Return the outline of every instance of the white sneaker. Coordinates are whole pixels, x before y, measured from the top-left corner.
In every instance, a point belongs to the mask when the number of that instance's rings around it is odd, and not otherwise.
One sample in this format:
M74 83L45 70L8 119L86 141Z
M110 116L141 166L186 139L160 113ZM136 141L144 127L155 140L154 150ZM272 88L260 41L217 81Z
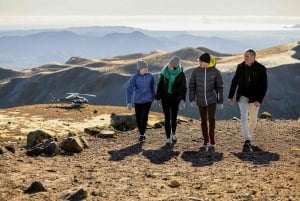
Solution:
M171 145L171 139L169 138L167 138L166 143L167 145Z
M172 141L174 144L178 141L177 140L176 134L173 134L172 137Z

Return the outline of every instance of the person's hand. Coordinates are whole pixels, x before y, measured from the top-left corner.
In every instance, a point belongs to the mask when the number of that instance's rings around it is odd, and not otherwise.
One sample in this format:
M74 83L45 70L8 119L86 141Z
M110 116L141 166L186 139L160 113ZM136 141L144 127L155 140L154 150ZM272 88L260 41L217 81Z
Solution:
M179 106L180 111L181 110L185 109L185 104L184 100L181 100Z
M152 102L152 106L158 105L157 104L157 100L154 99Z
M162 100L153 100L155 101L155 105L159 106L160 108L162 106L161 101Z
M193 101L190 103L191 107L197 107L197 105L196 101Z
M127 105L127 109L130 110L132 109L132 104L130 103L128 104Z
M261 104L257 101L255 101L254 104L254 106L259 107L260 105Z
M218 109L222 110L223 108L223 104L217 104L217 109Z
M230 99L228 99L228 103L231 105L235 104L234 103L234 99L232 98Z

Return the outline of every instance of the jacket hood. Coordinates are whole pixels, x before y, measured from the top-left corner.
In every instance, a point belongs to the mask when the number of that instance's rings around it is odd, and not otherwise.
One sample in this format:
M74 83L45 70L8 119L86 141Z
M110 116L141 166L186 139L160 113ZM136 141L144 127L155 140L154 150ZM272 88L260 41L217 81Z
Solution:
M216 65L216 59L215 58L211 56L210 61L209 65L208 63L208 68L215 67Z

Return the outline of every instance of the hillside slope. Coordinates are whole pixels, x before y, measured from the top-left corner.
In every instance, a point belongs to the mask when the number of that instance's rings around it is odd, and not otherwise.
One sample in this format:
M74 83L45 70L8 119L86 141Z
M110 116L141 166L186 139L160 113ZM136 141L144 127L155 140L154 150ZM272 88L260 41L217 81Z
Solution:
M121 55L117 57L106 59L89 59L78 57L72 57L64 64L55 63L43 65L43 66L22 71L12 74L12 77L6 76L1 80L0 89L0 108L15 107L15 106L47 103L51 103L50 93L59 98L65 97L66 93L73 92L95 94L97 98L90 98L90 103L94 105L100 105L125 106L125 93L128 82L132 74L136 73L136 59L141 58L147 60L150 66L149 71L153 73L156 79L162 67L167 64L169 58L173 55L180 55L188 81L192 71L198 64L197 60L199 55L203 54L203 48L184 48L173 52L156 51L148 54L137 54ZM257 52L258 61L266 65L268 74L269 88L260 112L268 111L276 118L297 119L300 117L300 104L299 83L300 77L299 42L285 44ZM217 68L221 70L224 83L224 110L217 112L217 119L229 119L235 116L239 116L239 111L237 105L233 107L229 106L226 101L232 77L237 64L242 61L242 55L225 55L209 50L207 50L212 52L217 59ZM187 108L179 113L189 117L198 118L199 114L189 107L189 102L187 97ZM153 111L162 111L158 106L153 106Z

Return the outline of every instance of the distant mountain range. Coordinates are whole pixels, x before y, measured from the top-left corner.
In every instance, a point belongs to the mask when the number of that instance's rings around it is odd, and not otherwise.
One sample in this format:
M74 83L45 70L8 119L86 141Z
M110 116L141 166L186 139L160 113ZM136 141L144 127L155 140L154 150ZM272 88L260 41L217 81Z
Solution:
M220 32L209 32L205 31L201 32L173 31L152 31L127 27L75 27L66 29L22 30L0 31L0 67L15 69L22 69L31 68L54 62L64 63L71 57L75 56L92 59L100 59L109 58L117 56L138 53L150 53L157 50L166 51L174 51L186 47L190 47L194 48L201 47L205 47L215 51L230 54L240 53L245 49L249 47L260 49L269 47L284 43L300 40L300 30L280 32Z
M51 103L50 92L58 98L65 97L67 92L72 92L96 94L96 98L90 97L90 104L100 105L125 106L125 91L129 80L132 74L136 72L136 59L143 58L148 61L150 68L156 79L161 69L172 55L178 55L182 58L182 62L188 81L192 71L197 65L196 59L204 52L210 52L217 60L217 68L221 70L224 83L224 110L217 112L217 119L228 119L235 116L239 117L239 110L237 106L232 107L227 104L227 99L230 83L237 64L241 62L243 58L242 54L233 55L220 53L206 48L196 48L187 47L172 51L154 51L150 53L139 53L123 55L104 59L91 59L73 56L64 63L46 64L37 67L24 70L11 70L0 68L0 108L14 107L23 105L42 104ZM265 65L268 69L268 77L269 85L268 92L261 108L261 112L266 111L271 113L275 118L296 119L300 117L300 42L293 42L261 50L257 52L257 59ZM199 118L199 113L189 106L189 102L187 97L186 108L184 111L180 111L180 114L190 117ZM137 43L146 36L139 32L134 32ZM152 108L155 111L163 111L157 105ZM115 34L105 36L108 40L115 37ZM77 37L77 34L64 33L69 36ZM124 34L128 39L133 35Z

